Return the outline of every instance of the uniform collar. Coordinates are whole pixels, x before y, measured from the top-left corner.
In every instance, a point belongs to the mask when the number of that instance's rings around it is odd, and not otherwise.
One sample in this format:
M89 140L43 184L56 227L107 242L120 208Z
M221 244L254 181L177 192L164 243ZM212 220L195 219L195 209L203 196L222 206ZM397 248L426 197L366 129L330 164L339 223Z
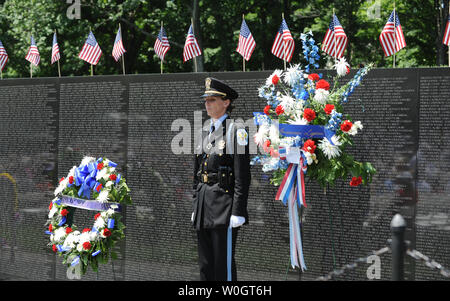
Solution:
M212 118L211 119L211 125L215 124L214 125L217 130L221 125L224 120L228 117L228 114L226 113L223 115L218 119L214 122Z

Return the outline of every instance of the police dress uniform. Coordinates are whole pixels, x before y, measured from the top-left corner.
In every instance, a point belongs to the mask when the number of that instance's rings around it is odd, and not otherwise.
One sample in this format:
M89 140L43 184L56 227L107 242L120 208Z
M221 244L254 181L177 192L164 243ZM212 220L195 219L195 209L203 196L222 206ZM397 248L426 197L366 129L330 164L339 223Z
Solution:
M250 182L250 160L248 142L248 136L243 126L232 122L229 116L225 114L212 131L203 129L196 146L197 151L194 157L193 213L192 222L197 231L200 274L200 280L231 280L236 280L236 267L234 258L236 239L239 227L232 228L232 243L231 274L230 276L227 261L228 252L227 247L230 222L245 218L244 224L248 224L247 200ZM214 78L207 78L205 96L219 95L231 100L237 99L238 93L224 83Z

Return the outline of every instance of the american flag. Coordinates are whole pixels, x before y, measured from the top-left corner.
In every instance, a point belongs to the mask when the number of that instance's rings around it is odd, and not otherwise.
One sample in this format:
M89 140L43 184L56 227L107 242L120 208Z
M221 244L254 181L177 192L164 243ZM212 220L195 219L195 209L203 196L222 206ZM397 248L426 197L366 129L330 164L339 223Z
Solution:
M379 37L380 42L386 57L392 55L400 50L406 46L406 44L401 25L397 14L394 10L391 14ZM394 18L395 20L395 46L394 43Z
M190 59L197 56L201 55L202 53L193 32L192 25L190 25L187 37L185 43L183 51L183 62L185 62Z
M5 48L4 47L1 41L0 42L0 70L3 70L8 60L8 55Z
M56 32L55 32L53 36L52 51L51 60L51 64L52 64L58 61L60 58L59 45L58 47Z
M78 57L83 60L93 65L96 65L99 61L100 58L102 54L102 52L92 32L92 30L89 34L87 39L80 52Z
M161 25L161 29L155 42L154 46L154 50L161 60L164 60L165 55L170 48L170 45L168 40L167 35L163 27Z
M40 61L40 57L39 52L34 39L32 35L31 38L31 44L25 59L31 63L36 66L38 65Z
M246 20L243 20L240 31L239 40L238 45L236 51L243 56L244 59L248 61L250 58L255 48L256 44L254 39L245 21Z
M330 23L329 27L324 38L322 45L322 51L323 51L333 57L340 58L342 57L347 45L348 41L347 37L336 15L333 15L333 19Z
M443 44L448 45L446 46L450 46L450 15L449 15L446 27L444 33Z
M121 31L120 27L119 26L114 44L112 55L117 62L126 51L123 45Z
M295 44L292 36L284 19L283 19L280 27L275 38L271 51L275 56L288 62L291 60L294 50Z

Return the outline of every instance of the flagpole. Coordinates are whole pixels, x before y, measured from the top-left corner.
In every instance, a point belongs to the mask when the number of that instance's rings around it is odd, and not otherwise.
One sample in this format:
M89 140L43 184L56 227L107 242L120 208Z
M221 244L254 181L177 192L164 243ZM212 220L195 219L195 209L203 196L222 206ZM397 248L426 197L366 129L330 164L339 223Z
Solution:
M283 52L283 56L284 66L284 70L286 70L286 43L284 39L283 40L283 47L284 45ZM284 19L284 13L282 13L282 22Z
M334 23L335 17L335 8L333 8L333 21L332 19L333 24L334 40L335 59L335 64L337 64L337 42L336 37L335 22Z
M93 65L91 62L90 66L91 64L90 72L91 70L91 76L93 76ZM92 32L91 26L90 28L89 26L90 32Z
M244 56L242 56L243 66L243 72L247 71L245 69L245 60ZM245 16L243 13L242 17L243 19L243 23L245 20Z
M197 73L197 65L196 56L193 57L194 61L194 72ZM191 18L191 22L192 30L194 34L195 37L194 25L193 18Z
M393 48L394 47L393 64L393 68L395 68L396 52L396 42L397 44L396 39L396 17L395 4L395 0L394 1L394 44Z
M163 60L161 57L161 62L160 65L161 63L160 69L161 67L161 74L163 74ZM161 31L163 27L163 21L161 21Z
M59 77L61 77L60 64L59 60L60 62L59 58L57 61L58 67L58 71ZM55 30L55 34L57 34L56 28Z
M124 52L121 57L122 63L123 75L125 75L125 69L124 56ZM122 34L121 25L119 22L119 28L121 36L122 42L123 44Z
M61 76L60 65L59 58L57 62L58 64L58 72L60 78Z
M30 78L32 78L32 64L30 61ZM33 35L32 33L31 36ZM30 45L30 47L31 47L31 46Z

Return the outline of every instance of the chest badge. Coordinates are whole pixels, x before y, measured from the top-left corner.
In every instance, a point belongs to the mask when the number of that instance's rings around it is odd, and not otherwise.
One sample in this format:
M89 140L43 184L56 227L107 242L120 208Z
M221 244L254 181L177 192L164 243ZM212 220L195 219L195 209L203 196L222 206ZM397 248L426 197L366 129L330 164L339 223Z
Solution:
M237 140L238 144L242 146L246 146L248 143L248 133L244 130L246 129L238 129L236 134L237 136Z

